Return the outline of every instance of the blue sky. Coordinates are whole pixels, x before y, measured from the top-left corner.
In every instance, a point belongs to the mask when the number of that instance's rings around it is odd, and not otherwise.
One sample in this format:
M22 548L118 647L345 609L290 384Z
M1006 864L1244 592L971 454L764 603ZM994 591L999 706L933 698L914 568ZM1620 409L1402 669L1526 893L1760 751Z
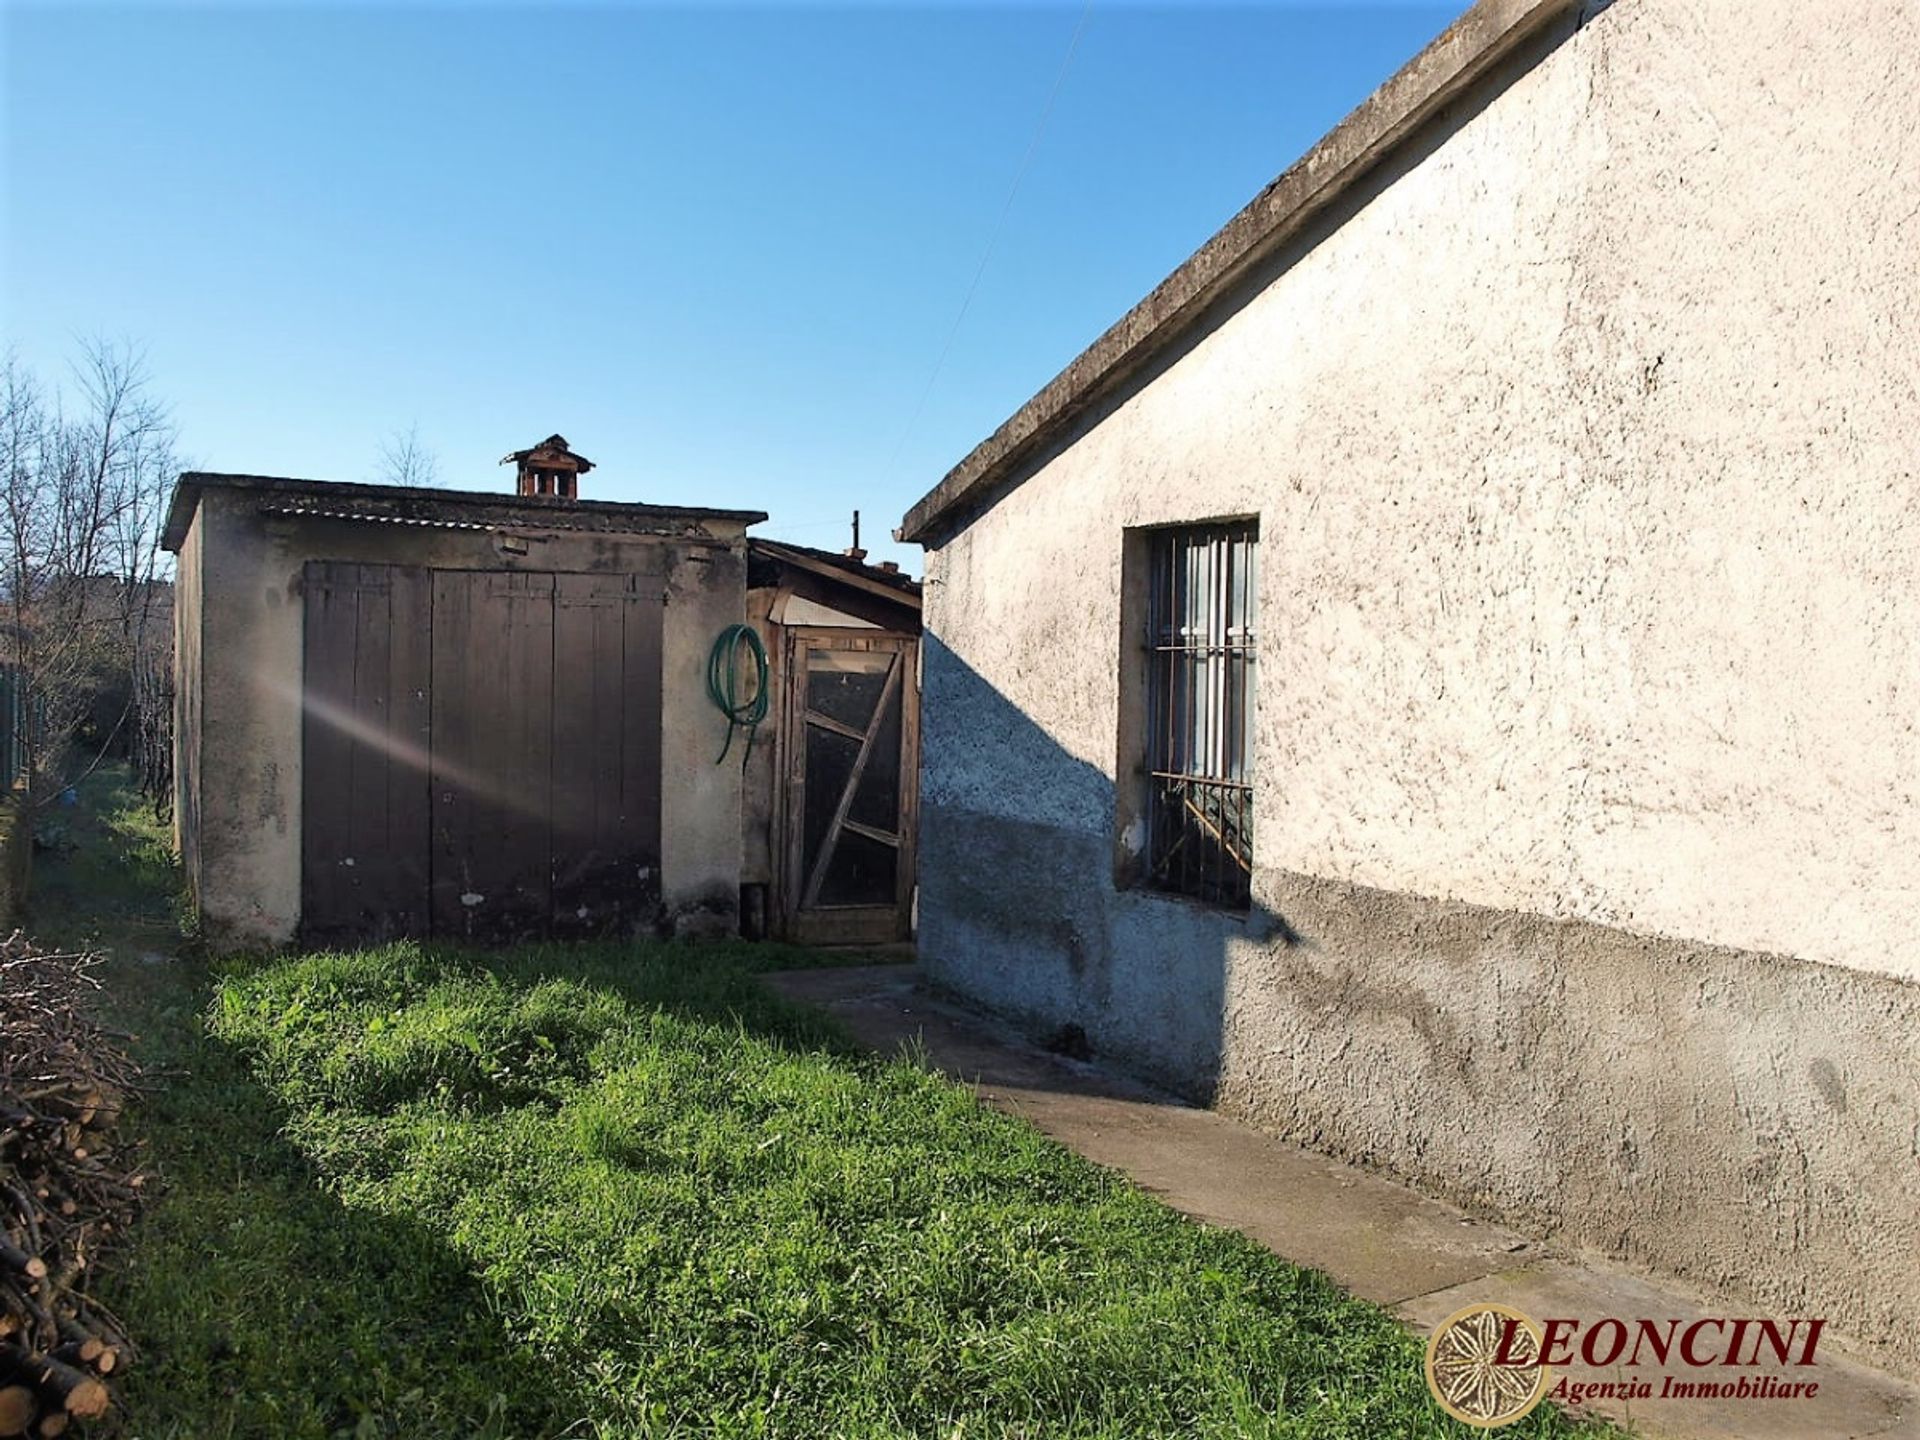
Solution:
M325 5L123 6L0 4L4 189L0 332L36 370L57 375L83 335L141 344L193 462L205 468L341 479L373 479L384 439L414 424L449 485L486 489L511 483L498 457L558 429L596 462L590 496L768 509L760 532L838 548L857 505L871 550L918 571L919 552L886 539L906 507L1451 18L1460 6L1147 6L1104 0L1066 7ZM1084 16L1084 27L1010 209L1006 201ZM1004 209L1005 219L957 334L953 325Z

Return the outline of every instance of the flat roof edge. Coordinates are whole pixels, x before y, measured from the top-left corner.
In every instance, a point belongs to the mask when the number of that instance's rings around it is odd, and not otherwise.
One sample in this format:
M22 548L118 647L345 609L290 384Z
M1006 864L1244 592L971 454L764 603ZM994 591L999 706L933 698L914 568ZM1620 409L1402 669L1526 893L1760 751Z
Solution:
M1573 10L1580 0L1479 0L1224 225L1188 259L970 453L908 511L894 538L921 543L953 513L1001 483L1089 404L1128 376L1179 335L1251 268L1270 255L1481 76L1556 18Z
M632 502L529 497L490 491L454 490L231 473L194 471L182 473L176 481L162 538L163 548L175 552L183 542L201 491L212 488L252 491L267 495L292 495L405 503L416 507L480 508L516 512L531 524L575 514L606 517L731 521L747 526L767 520L766 512Z

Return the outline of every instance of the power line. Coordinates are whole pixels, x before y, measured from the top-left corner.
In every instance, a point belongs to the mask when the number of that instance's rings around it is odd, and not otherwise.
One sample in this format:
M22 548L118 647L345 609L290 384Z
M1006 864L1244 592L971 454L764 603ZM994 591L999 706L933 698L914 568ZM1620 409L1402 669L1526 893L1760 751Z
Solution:
M996 248L1016 197L1040 145L1090 16L1093 0L1084 0L1074 31L1031 138L1017 169L961 304L918 401L901 432L887 465L888 475L892 473L933 391Z

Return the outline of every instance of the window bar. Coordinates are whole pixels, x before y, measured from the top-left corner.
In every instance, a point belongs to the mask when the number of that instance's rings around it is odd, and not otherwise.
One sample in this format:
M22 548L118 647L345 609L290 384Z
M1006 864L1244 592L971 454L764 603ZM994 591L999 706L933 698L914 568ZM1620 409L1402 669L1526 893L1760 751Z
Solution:
M1175 698L1167 648L1173 613L1173 557L1157 538L1153 548L1155 599L1159 609L1150 638L1150 671L1160 692L1156 714L1161 723L1158 749L1150 758L1150 771L1164 765L1171 752L1175 723ZM1165 811L1161 782L1150 775L1148 783L1149 815L1149 876L1158 883L1166 878L1158 872L1163 864Z
M1148 666L1147 882L1219 903L1246 903L1250 862L1252 801L1250 781L1252 653L1257 551L1251 526L1171 528L1151 538L1144 637Z
M1214 662L1219 699L1216 723L1218 754L1213 770L1215 774L1230 779L1232 773L1227 760L1228 730L1231 720L1229 707L1230 685L1230 598L1232 578L1232 554L1230 537L1223 534L1215 538L1220 564L1214 602L1217 622L1215 641L1218 648ZM1231 840L1227 791L1217 793L1216 819L1223 838L1213 849L1215 875L1214 888L1216 896L1224 896L1227 891Z
M1186 708L1179 736L1181 743L1178 767L1184 772L1192 770L1196 759L1195 731L1199 718L1199 697L1197 664L1191 648L1194 637L1194 600L1198 580L1199 558L1190 538L1183 535L1178 542L1183 559L1185 590L1181 598L1182 631L1179 664L1184 673ZM1180 887L1183 892L1192 892L1194 848L1189 842L1189 823L1182 809L1176 812L1180 821L1175 842L1180 858Z
M1230 559L1225 536L1215 535L1210 542L1212 565L1209 588L1210 617L1209 654L1210 681L1214 692L1211 708L1212 748L1209 766L1210 773L1224 775L1227 677L1225 664L1228 629L1226 621L1227 586L1230 574Z
M1177 535L1174 542L1181 561L1182 592L1179 597L1180 627L1174 661L1183 678L1183 708L1176 736L1177 747L1173 758L1177 771L1191 769L1193 727L1197 712L1197 698L1190 646L1192 626L1191 608L1196 576L1197 560L1183 535ZM1177 817L1179 825L1169 827L1169 843L1176 847L1173 853L1180 860L1177 887L1183 891L1190 889L1191 849L1184 844L1186 819L1173 803L1178 787L1177 782L1166 787L1170 822Z
M1183 753L1190 730L1191 685L1186 670L1182 648L1187 627L1186 609L1191 585L1191 556L1175 534L1170 564L1178 566L1173 575L1173 629L1168 638L1167 662L1176 687L1178 703L1168 761L1177 769L1184 767ZM1184 885L1186 856L1180 846L1172 786L1163 782L1160 787L1164 817L1166 854L1176 867L1167 878L1176 889Z
M1153 646L1152 668L1161 689L1161 711L1163 726L1156 762L1161 762L1170 751L1175 724L1172 676L1166 665L1166 644L1171 621L1173 597L1172 559L1162 547L1156 546L1156 587L1160 608L1151 642ZM1158 869L1164 850L1164 805L1159 794L1159 781L1150 779L1149 794L1151 809L1151 841L1150 864ZM1156 881L1164 878L1155 874Z
M1197 538L1196 548L1203 556L1203 585L1197 598L1197 608L1203 618L1201 632L1196 638L1198 646L1197 658L1205 687L1205 706L1201 719L1200 754L1195 774L1213 775L1215 763L1215 722L1214 625L1214 612L1217 601L1215 564L1218 536L1210 534ZM1202 846L1197 854L1200 894L1206 895L1216 881L1213 872L1219 846ZM1194 807L1204 819L1209 799L1206 787L1195 786Z
M1171 749L1175 724L1175 700L1171 673L1167 666L1166 644L1172 621L1173 588L1172 557L1156 546L1157 575L1155 587L1159 602L1159 612L1151 642L1153 646L1152 669L1161 691L1160 710L1163 726L1156 762L1162 762ZM1151 865L1157 871L1165 850L1163 832L1165 807L1159 792L1159 781L1149 779ZM1159 882L1165 878L1155 873L1153 878Z
M1213 698L1213 677L1208 666L1208 587L1212 581L1213 556L1203 535L1193 532L1187 542L1194 558L1194 593L1188 597L1188 611L1192 616L1192 636L1189 641L1194 669L1194 720L1190 742L1193 751L1187 757L1187 769L1198 777L1205 774L1211 735L1207 705ZM1206 892L1206 849L1192 832L1192 820L1187 819L1187 856L1193 883ZM1182 800L1191 807L1195 789L1188 783Z
M1214 661L1219 701L1216 744L1218 751L1212 773L1225 777L1231 777L1227 762L1227 734L1230 723L1230 646L1229 603L1231 579L1231 539L1226 533L1214 539L1221 560L1214 595L1216 623ZM1213 889L1216 897L1224 896L1227 890L1230 841L1229 796L1223 788L1216 793L1214 808L1215 819L1223 839L1213 847L1214 875Z

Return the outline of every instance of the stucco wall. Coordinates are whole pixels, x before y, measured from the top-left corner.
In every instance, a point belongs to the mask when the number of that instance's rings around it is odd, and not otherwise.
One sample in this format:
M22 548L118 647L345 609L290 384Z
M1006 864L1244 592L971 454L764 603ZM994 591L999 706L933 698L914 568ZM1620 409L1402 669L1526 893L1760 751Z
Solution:
M1098 1047L1298 1137L1592 1244L1832 1321L1885 1352L1919 1359L1920 1214L1909 1200L1920 1131L1920 745L1912 721L1920 659L1920 271L1918 20L1911 6L1621 0L1510 63L1248 285L1239 302L928 556L921 947L941 977L1041 1024L1083 1023ZM1117 753L1123 529L1244 514L1261 517L1255 912L1243 920L1113 886L1115 780L1135 786L1137 758Z
M214 488L203 494L182 555L183 567L197 549L201 602L182 596L182 617L198 612L203 644L198 727L182 730L183 747L197 742L202 766L196 828L184 847L198 856L198 904L209 939L220 946L272 946L294 939L300 912L301 694L303 647L302 576L308 559L328 559L460 569L666 572L668 597L663 619L662 900L671 922L681 933L731 933L737 922L740 825L739 770L712 764L724 725L704 695L705 662L715 634L742 618L745 590L743 526L715 523L704 537L674 538L529 530L527 555L502 554L489 533L261 515L258 495Z
M175 676L173 730L175 749L174 780L174 836L189 897L198 897L200 885L199 810L201 762L201 624L202 608L200 534L197 526L183 539L175 564L174 647Z

